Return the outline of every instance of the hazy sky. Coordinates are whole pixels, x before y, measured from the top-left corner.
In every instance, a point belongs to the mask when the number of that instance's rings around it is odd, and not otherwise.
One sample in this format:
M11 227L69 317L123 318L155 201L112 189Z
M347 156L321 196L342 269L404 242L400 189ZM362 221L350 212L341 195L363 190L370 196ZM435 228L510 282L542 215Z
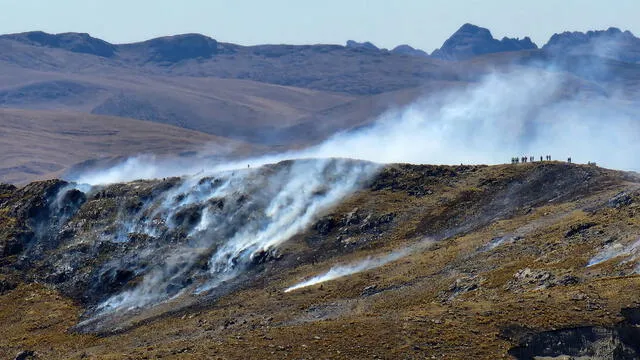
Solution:
M165 35L190 32L201 33L222 41L247 45L262 43L332 43L343 44L349 39L360 41L368 40L381 47L391 48L399 44L406 43L430 52L441 45L443 41L465 22L489 28L496 38L529 36L539 45L544 44L553 33L566 30L603 29L612 25L640 35L640 0L378 0L155 0L0 0L0 33L42 30L55 33L68 31L85 32L114 43L132 42Z

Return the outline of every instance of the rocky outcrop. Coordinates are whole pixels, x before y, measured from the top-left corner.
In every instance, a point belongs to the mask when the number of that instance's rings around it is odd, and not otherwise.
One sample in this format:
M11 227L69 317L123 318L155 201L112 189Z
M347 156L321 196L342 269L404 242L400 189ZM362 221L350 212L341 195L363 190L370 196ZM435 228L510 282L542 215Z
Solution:
M396 54L403 55L428 57L428 55L425 51L418 49L416 49L408 45L404 44L398 46L391 50L391 53Z
M167 62L172 63L184 60L201 58L206 59L213 57L218 51L218 41L200 34L183 34L181 35L169 36L152 39L147 41L119 46L124 51L128 51L132 52L137 56L142 56L144 60L154 62Z
M640 336L637 319L638 308L626 308L621 311L624 320L612 327L588 326L560 329L524 335L520 341L520 345L511 349L508 353L518 359L536 359L549 358L558 359L562 358L573 359L637 359L640 355L640 347L638 343Z
M505 38L498 40L494 38L488 29L467 23L459 29L448 39L444 43L440 49L436 49L430 56L446 60L465 60L479 55L510 51L537 49L537 45L533 43L528 36L523 39Z
M59 48L73 52L89 54L109 58L114 56L117 50L115 46L103 40L92 37L86 33L71 33L51 34L40 31L3 35L0 38L9 39L31 45L54 48Z
M629 62L636 62L640 61L640 38L635 37L630 31L622 31L616 27L611 27L606 30L581 32L569 32L557 33L552 36L542 49L555 55L569 54L570 55L591 55L619 60Z
M380 49L372 43L367 41L365 42L357 42L353 40L348 40L346 44L346 48L361 50L370 51L380 51Z

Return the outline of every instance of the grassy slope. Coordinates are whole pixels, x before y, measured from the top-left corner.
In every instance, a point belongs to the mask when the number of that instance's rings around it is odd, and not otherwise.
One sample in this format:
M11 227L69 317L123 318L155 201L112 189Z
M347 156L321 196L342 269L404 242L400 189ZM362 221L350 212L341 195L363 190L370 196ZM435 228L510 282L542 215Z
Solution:
M45 358L217 358L392 358L505 359L507 350L518 342L518 335L505 335L508 328L540 330L581 325L612 324L619 320L620 308L639 305L640 278L631 274L633 264L614 259L589 269L584 266L606 241L633 242L640 228L636 207L640 198L639 182L624 174L588 166L556 164L482 167L430 167L390 166L368 190L361 190L328 214L340 219L355 211L373 215L395 213L394 226L380 234L355 231L337 240L344 229L337 227L323 237L319 248L307 240L320 236L312 229L288 242L283 252L290 255L267 269L265 275L246 288L226 296L215 302L142 323L122 333L103 337L62 332L74 324L81 310L55 293L38 285L23 285L0 296L0 354L15 355L20 349L32 349ZM336 263L359 259L369 254L383 253L447 231L453 235L436 243L433 247L373 270L287 294L281 291L303 278L320 273ZM537 282L517 281L515 274L525 268L550 272L556 280L572 275L578 282L541 287ZM633 203L616 208L607 206L607 201L623 189L631 195ZM488 251L478 250L499 235L517 239ZM569 228L587 222L595 224L590 228L567 237ZM365 288L374 285L378 294L362 295ZM485 213L503 214L495 218L485 217Z
M223 151L231 150L246 151L252 149L248 144L199 132L151 122L117 117L93 115L66 111L41 111L6 109L0 109L0 137L2 141L2 150L0 154L0 181L18 183L54 177L75 164L88 159L132 155L140 153L151 153L162 154L201 149L206 145L219 146Z

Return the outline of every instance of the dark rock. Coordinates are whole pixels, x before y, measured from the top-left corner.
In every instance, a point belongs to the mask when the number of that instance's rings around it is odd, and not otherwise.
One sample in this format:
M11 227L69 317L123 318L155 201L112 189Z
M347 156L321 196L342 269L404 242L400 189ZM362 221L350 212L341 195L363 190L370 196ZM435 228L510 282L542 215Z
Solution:
M562 276L558 281L558 284L565 286L568 286L577 284L581 281L580 280L578 277L570 275L564 275L566 276Z
M236 204L238 205L242 205L242 204L246 203L249 198L248 195L244 194L240 194L237 198L236 200Z
M572 225L565 235L565 238L568 238L584 231L596 225L595 223L591 222L588 222L584 223Z
M632 325L640 325L640 308L634 307L630 307L632 308L625 308L621 309L621 314L625 319L625 321Z
M26 244L30 242L34 235L33 232L27 231L20 231L22 232L13 233L1 241L0 242L0 256L10 256L20 254L24 249Z
M190 228L198 224L202 216L202 212L201 205L197 204L193 204L182 209L175 213L172 220L178 226L184 226Z
M124 265L119 268L109 268L98 274L94 275L93 279L87 292L87 296L101 296L111 294L121 290L124 285L125 285L135 277L135 273Z
M219 210L223 210L225 202L224 198L215 198L208 201L208 206L211 208L216 208Z
M370 296L375 294L379 292L377 285L373 285L365 287L361 293L361 296Z
M334 228L336 226L336 222L334 218L330 216L327 216L317 221L313 226L313 227L318 233L322 235L326 235L330 233Z
M449 288L449 291L453 293L454 295L471 291L478 289L480 280L475 277L462 277L457 279Z
M440 49L436 49L430 56L446 60L465 60L478 55L501 52L533 49L537 49L537 45L532 42L528 36L523 39L504 38L501 40L496 40L488 29L466 23L459 29L448 39L444 43Z
M640 358L640 329L626 318L625 320L611 327L588 326L568 328L534 333L529 332L521 335L517 346L509 350L509 354L518 359L551 358L573 358L606 359L617 359L628 360Z
M0 279L0 295L4 293L12 290L16 288L17 287L17 283L14 282L6 279Z
M24 350L22 351L16 355L15 360L23 360L34 359L35 357L35 352L31 350Z
M363 214L360 213L357 208L351 212L347 214L347 215L341 223L345 226L355 225L360 224L364 217Z
M71 216L85 203L87 199L86 195L82 192L76 189L72 189L65 192L59 199L57 203L59 215L66 216Z

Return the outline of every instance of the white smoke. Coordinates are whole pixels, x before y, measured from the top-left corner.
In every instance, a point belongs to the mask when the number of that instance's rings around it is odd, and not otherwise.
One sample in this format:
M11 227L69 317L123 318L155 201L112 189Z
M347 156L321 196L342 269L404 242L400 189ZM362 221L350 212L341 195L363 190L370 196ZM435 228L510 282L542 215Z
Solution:
M156 264L153 270L145 273L142 281L133 288L111 297L98 306L98 311L105 312L121 309L127 310L159 302L178 295L191 288L196 293L211 290L243 273L256 257L266 254L310 225L318 215L337 203L374 174L378 166L372 163L335 159L301 160L273 169L246 169L239 171L217 173L214 180L199 176L189 177L181 186L164 194L156 208L150 209L152 215L142 215L133 218L132 223L124 226L124 232L141 233L155 237L163 232L157 228L176 228L175 215L194 206L204 207L204 212L188 236L188 242L172 248L160 264ZM208 263L208 275L194 271L194 264L202 257L211 254ZM212 200L225 199L224 210L210 204ZM192 277L194 273L199 277L197 284L185 283L185 279ZM154 248L147 254L152 255L158 250ZM145 254L139 253L137 258L144 258Z
M363 260L350 264L333 266L327 272L313 277L285 289L285 293L318 284L377 268L427 248L434 242L430 239L426 239L414 245L394 251L384 256L373 257L369 257Z
M633 243L626 246L622 244L618 243L610 244L604 247L599 253L589 260L587 267L594 266L614 258L620 257L624 257L628 258L622 262L624 263L632 261L636 261L639 255L640 249L640 239L639 239ZM636 272L638 272L639 268L636 268Z
M335 266L325 273L311 278L284 290L285 293L302 288L307 287L329 281L382 266L388 263L399 259L407 255L408 251L398 251L383 257L373 258L370 257L354 264L342 265Z
M157 160L152 157L132 158L113 168L81 175L74 180L79 183L100 184L127 181L139 178L166 177L186 174L207 173L277 162L288 159L337 157L359 159L382 163L396 162L442 164L478 163L495 164L508 162L511 157L550 155L558 161L571 156L575 162L594 162L607 167L630 170L640 169L640 158L630 155L640 151L640 144L636 134L640 133L640 124L637 120L638 105L621 92L601 89L598 85L577 79L567 74L536 69L514 68L515 70L490 74L477 83L424 98L402 109L387 112L366 128L337 134L321 144L308 149L230 162L208 161L203 159Z
M337 158L363 159L379 163L401 162L442 164L479 163L492 164L508 162L514 156L536 156L551 154L554 159L564 159L571 156L575 162L595 161L600 165L623 169L640 169L640 158L631 155L640 152L640 124L636 118L637 106L612 92L603 95L597 85L581 82L566 74L538 69L515 68L510 71L492 73L476 83L422 99L401 110L389 111L366 128L337 134L321 144L304 150L227 162L200 159L196 161L184 159L174 160L145 157L132 158L113 168L80 175L75 181L94 185L126 181L142 178L158 178L188 174L180 188L166 193L161 205L149 210L152 215L141 213L122 226L124 232L138 232L157 237L163 225L171 229L173 216L180 210L193 205L203 205L217 198L229 198L241 193L250 193L251 203L222 214L207 206L199 222L188 236L189 242L183 246L171 249L163 262L151 270L145 270L143 281L131 289L112 297L100 305L101 310L126 309L157 303L177 293L165 290L170 287L197 292L210 290L239 275L256 254L270 251L307 227L322 213L356 190L364 181L375 174L377 165L340 160L297 161L289 168L269 176L267 183L257 179L260 166L288 159ZM408 250L401 250L381 258L373 258L354 265L337 267L324 274L288 289L293 289L380 266L406 255ZM201 256L208 255L209 274L195 284L181 283ZM215 186L203 180L212 176L223 182ZM176 195L185 195L177 204Z

